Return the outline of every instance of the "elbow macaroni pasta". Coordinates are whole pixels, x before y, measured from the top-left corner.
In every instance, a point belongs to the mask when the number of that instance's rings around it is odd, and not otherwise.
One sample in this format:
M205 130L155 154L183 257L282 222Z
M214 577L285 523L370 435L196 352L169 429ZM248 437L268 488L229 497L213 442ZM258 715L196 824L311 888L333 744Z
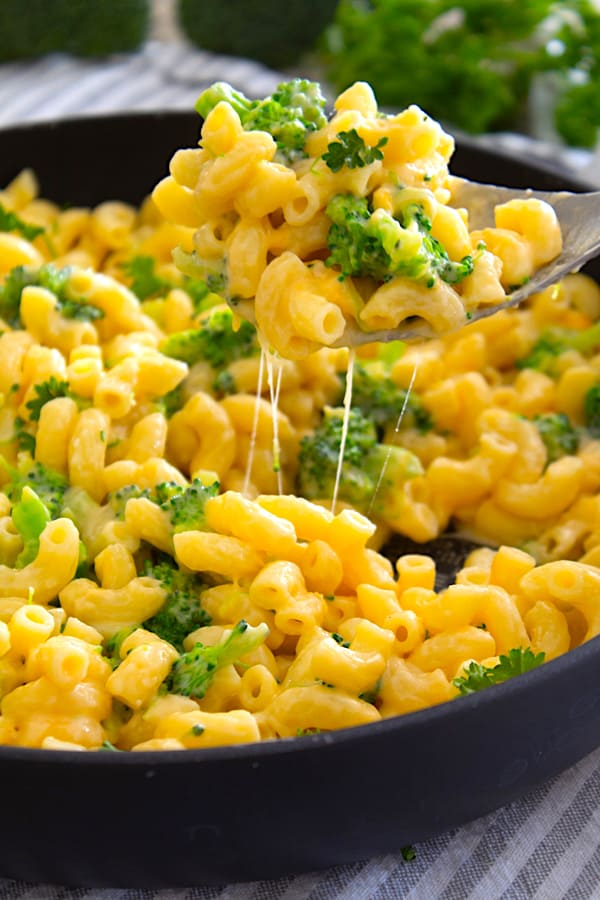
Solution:
M465 213L452 209L448 166L453 140L416 107L383 118L368 87L356 84L338 98L332 120L307 140L308 157L287 167L275 160L276 144L266 132L246 131L225 103L206 118L200 148L177 151L169 174L140 209L116 202L65 211L39 198L34 173L25 172L0 193L1 203L26 221L44 221L53 241L0 233L0 278L7 279L16 267L67 266L66 294L32 283L22 290L19 320L4 322L0 340L0 437L4 464L0 472L0 744L96 751L108 741L121 750L161 751L278 739L374 722L452 700L460 693L454 682L474 662L488 667L515 648L553 658L600 634L600 441L586 429L585 394L600 381L600 339L592 349L564 349L546 372L522 364L549 327L584 333L600 315L600 289L584 275L573 276L523 306L452 332L479 303L492 303L560 250L560 234L550 210L534 201L497 208L495 227L471 233ZM358 361L391 382L400 400L408 389L418 393L428 425L413 420L382 428L383 446L401 445L420 462L415 478L393 481L393 502L374 506L372 518L348 504L311 501L295 493L300 441L318 426L324 406L339 404L348 353L331 347L352 318L366 328L392 327L415 314L427 319L440 336L386 360L376 345L362 347ZM349 192L369 199L375 210L393 212L399 202L418 202L431 220L432 232L454 262L473 253L473 271L459 284L340 277L323 259L330 222L325 211L331 196ZM165 336L199 327L203 303L223 300L206 290L200 300L170 260L175 246L226 267L230 291L253 307L266 342L285 356L270 371L258 354L215 366L204 360L187 363L160 352ZM227 640L240 621L268 630L262 643L217 670L201 696L183 696L168 679L176 662L199 643L210 649ZM157 633L168 590L147 566L167 554L186 578L196 572L202 618L175 645ZM387 557L387 539L394 533L421 544L448 528L470 534L486 545L469 556L451 584L439 589L436 562L426 550ZM28 544L20 531L16 479L35 489L40 468L56 472L67 492ZM221 486L205 503L202 527L175 526L169 512L152 498L157 485L213 485ZM330 141L353 127L370 148L386 137L382 159L334 174L321 159ZM563 413L580 429L578 443L557 459L551 456L535 417ZM157 280L148 299L137 296L125 264L137 256L151 259ZM88 321L65 315L65 298L97 310ZM119 632L126 633L115 654L110 645Z
M307 157L284 166L278 160L276 143L266 131L246 131L232 105L223 100L208 112L203 125L199 149L180 150L173 158L170 174L155 187L153 200L167 219L180 226L195 227L196 264L224 271L229 299L241 304L256 321L266 343L287 359L301 359L319 348L342 343L347 324L366 332L393 329L416 318L428 324L434 334L444 334L465 324L473 308L502 301L507 293L560 253L563 241L553 207L537 199L513 200L496 207L494 225L480 231L470 230L466 211L451 208L452 179L447 168L454 146L451 136L415 105L395 115L381 114L369 85L357 82L334 101L334 114L324 126L309 136L306 145ZM427 221L426 229L447 255L448 265L469 259L469 270L457 278L429 269L417 277L401 267L372 273L355 262L348 272L339 261L325 263L337 221L331 229L330 202L349 197L368 202L370 240L382 222L396 229L394 250L382 242L390 262L397 246L412 247L409 258L423 253L422 236L414 222L398 228L408 210L417 208ZM336 167L328 163L326 152L351 133L368 149L377 148L375 158ZM227 217L229 233L207 243L206 236L222 231L217 222Z

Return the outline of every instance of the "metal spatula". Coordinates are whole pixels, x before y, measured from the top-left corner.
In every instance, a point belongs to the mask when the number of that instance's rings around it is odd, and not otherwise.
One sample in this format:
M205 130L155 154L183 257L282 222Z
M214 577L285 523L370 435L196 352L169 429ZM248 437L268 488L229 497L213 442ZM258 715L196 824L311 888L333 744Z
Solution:
M589 260L600 254L600 191L585 193L551 192L506 188L454 178L453 183L452 207L465 208L469 211L469 226L472 231L494 224L494 206L515 199L539 199L548 202L555 210L560 224L563 240L563 250L557 258L536 272L527 283L515 290L500 304L483 307L473 311L469 321L473 322L507 308L516 306L532 294L537 293L569 274L577 271ZM372 332L364 332L352 321L335 346L355 346L376 341L387 342L396 340L425 339L435 336L432 330L422 319L409 323L403 323L396 329Z

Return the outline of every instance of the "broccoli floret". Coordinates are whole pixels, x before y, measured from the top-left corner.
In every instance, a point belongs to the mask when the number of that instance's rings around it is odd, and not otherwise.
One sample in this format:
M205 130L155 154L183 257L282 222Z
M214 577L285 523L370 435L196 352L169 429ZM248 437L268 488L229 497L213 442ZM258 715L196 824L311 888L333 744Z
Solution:
M162 412L165 417L169 418L182 408L185 402L185 394L182 382L170 391L156 399L155 404L158 411Z
M600 383L589 388L584 397L584 419L586 427L594 439L600 437Z
M309 134L326 125L325 100L317 83L298 78L280 84L272 95L260 100L251 100L225 82L217 82L202 93L196 103L196 110L204 119L219 102L226 101L236 111L245 130L260 130L269 132L276 141L281 158L288 163L304 156L304 147Z
M205 278L201 279L197 278L185 277L182 286L183 289L191 298L194 310L194 314L197 315L215 306L223 303L225 288L225 280L224 276L214 275L209 275Z
M125 514L125 508L129 499L144 497L152 500L152 492L147 488L140 488L138 485L132 484L123 487L109 494L108 500L116 518L123 521Z
M356 364L354 368L352 387L352 406L357 408L381 430L391 426L396 427L403 409L404 413L401 424L416 428L424 433L432 429L433 423L430 413L424 408L417 394L413 391L409 393L405 390L398 387L389 376L387 367L381 360L372 363ZM341 379L345 389L345 374Z
M121 647L126 638L141 626L133 625L122 629L116 632L105 641L103 655L108 661L114 670L121 662Z
M181 655L173 665L166 682L168 690L174 693L201 699L206 693L216 672L222 667L238 662L240 658L262 644L270 632L265 622L253 627L242 619L234 627L229 635L219 643L213 646L208 646L198 643L189 651Z
M233 394L237 392L237 387L233 374L226 369L225 369L218 373L212 385L212 389L218 397L221 397Z
M8 473L11 480L1 488L14 503L18 503L21 499L23 491L26 485L34 492L47 509L52 520L61 514L65 493L68 487L68 482L61 474L45 466L41 463L26 459L15 468L10 465L0 456L0 462Z
M206 486L200 479L194 479L188 486L182 486L175 483L165 482L156 486L153 499L168 514L174 533L191 530L205 530L205 504L208 499L217 495L219 490L218 481Z
M166 598L163 606L155 615L143 623L143 627L153 632L182 652L184 639L197 628L210 624L211 618L201 605L200 595L206 586L197 575L181 571L170 557L165 557L164 561L154 564L148 561L142 573L159 581L166 592Z
M567 415L563 413L550 413L535 416L533 420L546 447L548 464L566 455L575 454L579 448L580 438L578 432L571 423Z
M80 555L80 564L84 569L87 563L92 560L104 546L102 536L105 526L116 519L112 506L108 503L102 505L98 503L81 487L69 487L64 495L62 504L61 515L70 518L76 526L80 534L83 546Z
M166 291L172 286L169 282L157 275L155 270L156 260L151 256L139 255L123 262L121 267L128 281L130 290L142 301Z
M375 496L377 505L371 510L376 513L385 505L390 498L393 487L401 477L406 478L414 477L422 472L422 467L414 455L400 447L378 443L376 425L357 408L352 408L349 415L348 430L344 449L342 477L338 489L338 497L362 511L369 509ZM333 495L342 440L343 420L343 409L326 407L322 422L312 435L305 436L300 443L298 478L298 492L309 499L324 499Z
M191 329L169 335L161 344L159 349L167 356L178 359L191 365L203 360L209 362L213 368L220 369L238 359L257 355L260 351L255 328L250 322L243 320L236 331L233 326L233 314L229 308L218 307L208 312L198 329Z
M99 308L81 301L68 295L69 279L72 271L67 267L58 270L51 264L47 264L37 269L21 266L13 268L8 274L4 282L0 287L0 317L12 327L17 328L21 327L20 308L22 293L25 287L34 285L42 287L53 293L57 299L56 309L64 318L75 319L81 321L90 321L103 317L104 313Z
M419 205L413 204L402 211L399 219L382 209L371 211L367 199L349 194L340 194L333 197L325 209L332 222L327 239L330 255L326 260L327 266L339 266L342 276L366 276L385 282L396 276L412 279L433 287L436 277L454 285L473 271L473 257L469 255L458 262L450 260L443 246L431 234L431 224Z
M23 539L23 548L16 560L16 568L21 568L26 566L36 558L39 550L39 539L46 526L51 519L49 509L29 486L25 484L22 489L19 501L14 504L11 510L11 516L13 524Z
M552 375L556 373L556 360L559 355L570 350L574 350L584 355L590 355L600 347L600 323L596 323L587 329L579 330L556 327L546 329L540 336L526 357L516 361L515 365L519 369L531 368Z

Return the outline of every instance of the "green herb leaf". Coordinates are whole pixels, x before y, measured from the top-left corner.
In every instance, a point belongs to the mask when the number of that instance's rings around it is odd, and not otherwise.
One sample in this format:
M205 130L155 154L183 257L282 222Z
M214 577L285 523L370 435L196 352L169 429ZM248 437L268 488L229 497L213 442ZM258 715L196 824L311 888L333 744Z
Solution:
M349 168L361 168L383 158L383 153L380 148L387 144L388 138L384 137L373 147L368 147L355 129L338 133L336 141L329 143L327 150L322 157L329 169L334 173L338 172L345 166Z
M42 407L48 402L53 399L70 396L70 390L68 381L58 380L53 374L48 380L34 385L34 389L36 396L25 404L26 408L30 410L29 417L30 421L39 421Z
M529 648L513 648L505 655L500 655L498 664L493 667L486 667L476 662L471 662L465 671L464 675L453 679L453 685L464 695L473 693L495 684L499 684L511 678L536 668L544 662L545 656L543 652L536 654Z

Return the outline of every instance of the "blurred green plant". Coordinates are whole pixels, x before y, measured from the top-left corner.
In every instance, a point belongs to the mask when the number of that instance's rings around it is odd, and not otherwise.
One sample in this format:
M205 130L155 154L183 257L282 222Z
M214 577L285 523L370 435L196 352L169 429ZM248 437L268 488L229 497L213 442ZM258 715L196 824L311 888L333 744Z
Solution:
M288 0L284 6L273 0L178 0L177 15L181 28L190 41L200 47L214 52L254 59L276 68L285 67L297 61L304 52L310 50L327 25L331 22L338 0Z
M331 86L339 92L358 79L370 82L381 105L400 109L414 102L435 118L472 134L505 129L525 131L535 78L542 76L549 83L553 99L551 113L555 130L565 143L586 148L595 145L600 121L600 11L591 0L528 0L467 0L459 3L443 0L340 0L333 22L325 29L319 44L319 57Z
M150 0L102 0L98 2L81 0L0 0L0 61L31 58L59 52L81 57L103 57L114 53L127 52L137 49L146 38L150 20Z

